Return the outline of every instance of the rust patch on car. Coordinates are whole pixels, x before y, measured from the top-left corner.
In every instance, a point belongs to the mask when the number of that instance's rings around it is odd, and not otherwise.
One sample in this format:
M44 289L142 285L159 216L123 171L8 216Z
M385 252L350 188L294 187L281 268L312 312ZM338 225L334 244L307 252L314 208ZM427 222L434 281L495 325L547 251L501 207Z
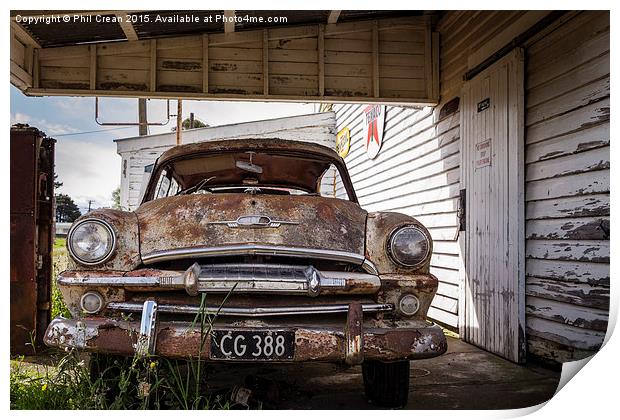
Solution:
M134 269L140 266L141 262L139 247L138 221L135 213L112 209L99 209L90 212L77 219L75 223L87 218L94 218L103 220L111 226L115 233L116 237L116 247L112 254L111 258L105 262L88 268L90 270L97 270L101 271L110 270L121 270L126 271ZM85 267L71 259L70 268L77 269L82 269Z
M391 212L376 212L368 214L367 222L366 243L366 257L375 264L380 274L403 274L428 273L430 266L430 257L423 266L416 268L412 268L404 267L395 263L388 254L387 249L387 243L392 232L400 226L411 225L415 225L426 231L428 237L431 237L425 227L413 217L404 214ZM432 241L430 242L429 256L432 254Z
M330 334L325 331L315 330L303 330L296 330L295 337L296 350L294 359L298 361L302 360L306 361L313 360L340 360L345 350L344 336L343 332Z
M321 199L311 196L280 196L276 195L254 196L246 194L221 193L180 196L158 199L141 206L136 212L139 218L142 257L158 251L246 244L256 244L341 251L364 255L364 232L366 212L355 203L334 199ZM259 215L292 223L273 227L259 228L229 227L224 221L236 221L240 216Z

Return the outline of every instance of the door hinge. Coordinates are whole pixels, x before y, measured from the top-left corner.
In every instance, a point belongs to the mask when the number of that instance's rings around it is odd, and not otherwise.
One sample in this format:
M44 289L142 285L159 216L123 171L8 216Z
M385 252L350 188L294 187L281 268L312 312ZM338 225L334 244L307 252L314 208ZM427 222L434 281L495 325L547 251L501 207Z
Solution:
M466 189L461 189L459 193L459 201L457 215L459 223L459 231L466 231Z

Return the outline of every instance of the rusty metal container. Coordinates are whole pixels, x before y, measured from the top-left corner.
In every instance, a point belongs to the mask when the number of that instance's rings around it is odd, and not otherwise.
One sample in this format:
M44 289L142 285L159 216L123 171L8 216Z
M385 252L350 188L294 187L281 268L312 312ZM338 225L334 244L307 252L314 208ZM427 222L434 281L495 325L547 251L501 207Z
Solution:
M10 347L12 355L20 354L27 355L32 354L43 345L43 335L50 320L53 233L54 171L54 147L55 141L36 128L23 125L14 125L10 131L10 218L11 228L10 251Z

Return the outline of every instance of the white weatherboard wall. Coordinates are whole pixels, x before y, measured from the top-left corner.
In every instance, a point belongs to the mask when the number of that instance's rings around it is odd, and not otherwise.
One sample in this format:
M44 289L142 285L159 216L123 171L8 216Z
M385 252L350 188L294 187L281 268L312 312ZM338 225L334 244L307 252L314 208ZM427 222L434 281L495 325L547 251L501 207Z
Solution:
M525 96L525 150L526 334L529 354L560 362L579 359L600 348L607 326L609 303L609 141L609 12L566 12L526 42ZM430 270L440 279L439 291L429 312L430 318L458 328L459 308L460 261L457 233L460 151L459 109L439 120L439 111L452 99L460 96L465 72L476 65L547 15L544 11L460 11L446 13L437 25L441 41L440 56L441 101L435 110L397 107L387 107L383 149L374 161L366 157L363 143L365 135L361 117L362 105L335 105L338 131L347 126L351 131L351 152L345 159L361 204L369 211L398 211L414 216L428 227L435 241Z
M580 358L601 346L607 327L610 279L609 272L609 190L610 142L609 119L610 91L609 12L583 12L569 14L554 30L533 42L527 47L526 91L526 301L528 349L531 353L561 361Z
M335 139L335 116L333 112L322 113L250 122L187 130L183 131L182 141L184 144L205 141L248 138L273 138L321 143L333 148ZM119 139L115 140L117 144L117 153L122 157L121 168L121 206L125 209L134 210L140 204L142 188L145 181L144 172L145 166L152 164L167 150L176 145L176 133L171 132L154 135Z
M392 211L404 213L415 217L429 229L434 241L434 250L431 260L431 272L439 278L439 288L429 311L429 317L454 328L458 328L459 270L460 260L457 239L458 227L456 214L459 189L459 111L438 120L439 109L423 108L386 107L386 117L382 150L374 160L370 160L365 153L364 143L366 134L362 119L363 105L336 105L335 110L338 131L347 126L351 132L351 147L349 155L345 159L360 203L367 211Z

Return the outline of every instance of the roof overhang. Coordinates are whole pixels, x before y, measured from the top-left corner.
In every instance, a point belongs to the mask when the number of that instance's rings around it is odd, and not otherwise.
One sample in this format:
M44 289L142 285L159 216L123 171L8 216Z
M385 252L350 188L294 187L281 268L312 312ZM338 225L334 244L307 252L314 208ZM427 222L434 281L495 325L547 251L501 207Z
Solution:
M26 94L35 96L56 95L277 101L386 103L427 105L436 103L439 95L438 36L432 31L434 14L420 11L359 11L300 10L294 11L11 11L11 82Z

